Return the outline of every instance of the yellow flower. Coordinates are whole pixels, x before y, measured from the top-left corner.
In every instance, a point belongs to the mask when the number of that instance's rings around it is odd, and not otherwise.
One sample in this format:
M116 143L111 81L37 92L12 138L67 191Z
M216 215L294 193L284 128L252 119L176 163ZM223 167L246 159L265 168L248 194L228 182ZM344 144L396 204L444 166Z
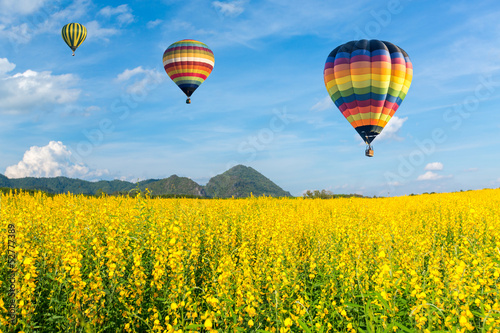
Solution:
M255 324L254 323L252 319L251 318L248 322L248 326L251 327Z
M251 307L247 309L247 313L252 317L256 315L256 311L255 308Z
M287 327L291 327L293 324L293 323L292 319L288 317L288 319L287 317L284 321L284 325Z
M211 329L212 327L212 322L210 318L209 318L205 320L204 327L207 329Z

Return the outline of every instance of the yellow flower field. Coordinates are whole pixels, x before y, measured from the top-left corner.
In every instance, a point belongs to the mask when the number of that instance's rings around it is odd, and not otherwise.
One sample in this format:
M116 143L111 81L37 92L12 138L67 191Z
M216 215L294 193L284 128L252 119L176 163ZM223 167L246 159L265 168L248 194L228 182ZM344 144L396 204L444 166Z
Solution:
M50 197L40 194L5 194L1 196L0 327L1 332L354 332L500 332L500 189L456 193L370 199L334 199L328 200L259 198L216 200L105 197L97 198L69 195ZM10 234L15 234L16 326L12 326L9 315L11 272L8 256Z

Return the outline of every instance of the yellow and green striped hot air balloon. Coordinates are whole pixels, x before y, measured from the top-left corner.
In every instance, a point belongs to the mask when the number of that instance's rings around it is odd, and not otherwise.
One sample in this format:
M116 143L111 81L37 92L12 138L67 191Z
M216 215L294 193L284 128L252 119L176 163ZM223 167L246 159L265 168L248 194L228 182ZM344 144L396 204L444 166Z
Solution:
M87 34L87 30L82 24L76 23L70 23L65 25L62 29L62 38L66 43L73 51L72 55L75 56L75 51L83 42L86 38Z

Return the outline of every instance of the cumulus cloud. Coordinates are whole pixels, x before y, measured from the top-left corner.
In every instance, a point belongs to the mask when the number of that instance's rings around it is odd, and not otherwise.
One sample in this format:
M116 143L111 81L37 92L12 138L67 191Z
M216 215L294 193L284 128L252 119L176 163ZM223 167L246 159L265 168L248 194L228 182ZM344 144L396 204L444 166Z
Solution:
M159 25L164 21L160 19L157 19L153 21L149 21L146 26L147 26L148 29L151 29Z
M70 159L72 154L61 141L50 141L48 145L42 147L36 146L32 146L29 150L25 152L23 158L18 164L7 167L4 175L10 178L35 177L51 177L64 176L76 178L81 178L98 177L109 173L108 170L92 170L84 164L71 163Z
M419 181L436 180L446 178L450 178L453 176L449 175L445 176L444 175L440 175L436 173L431 171L427 171L427 172L417 177L418 182Z
M244 12L244 6L247 1L241 0L238 1L226 2L218 1L214 1L213 0L212 5L217 11L223 15L231 17L235 17L240 15L240 14Z
M0 77L13 70L16 66L15 64L9 62L7 58L0 58Z
M113 7L109 6L105 7L97 13L105 17L109 18L115 15L119 23L124 24L128 24L133 22L134 21L134 17L130 8L127 4L123 4L125 5L120 5L117 7Z
M399 131L402 127L404 123L408 118L409 117L401 118L395 116L394 115L384 128L382 132L377 137L377 141L385 140L388 139L392 139L400 141L404 139L398 135Z
M311 107L310 111L323 111L333 108L331 107L335 107L335 104L334 104L329 96L327 96L321 100Z
M137 76L142 77L131 84L126 89L127 93L132 93L141 94L162 82L165 78L165 75L159 72L155 69L145 69L140 66L133 69L127 69L123 72L118 75L115 80L118 82L124 82L128 81Z
M435 171L443 170L443 164L440 162L431 162L433 163L429 163L425 166L424 170L428 170Z
M5 70L12 70L15 65L11 63L5 58L0 61L0 91L0 113L8 113L13 114L26 112L49 105L60 104L65 104L77 100L81 90L71 88L77 81L77 77L71 74L54 75L49 71L39 72L27 70L23 73L17 73L13 75L5 75ZM2 70L4 71L2 76Z
M140 66L133 69L127 69L121 73L117 76L116 81L120 82L128 80L134 76L140 74L144 73L147 71L141 67L143 66Z

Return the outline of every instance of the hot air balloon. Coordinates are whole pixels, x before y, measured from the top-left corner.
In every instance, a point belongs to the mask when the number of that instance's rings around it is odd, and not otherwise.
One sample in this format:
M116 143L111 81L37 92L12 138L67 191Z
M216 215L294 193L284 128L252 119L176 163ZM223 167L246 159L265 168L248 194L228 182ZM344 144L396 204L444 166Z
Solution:
M83 42L86 38L87 34L87 30L82 24L76 23L70 23L65 25L62 29L62 38L66 43L73 51L72 55L75 56L75 51Z
M381 132L397 110L407 94L412 80L413 70L412 64L406 52L397 46L389 42L376 40L359 40L349 42L337 47L329 54L324 67L324 80L326 88L332 100L344 116L355 129L367 145L365 155L373 158L373 148L370 144Z
M163 55L163 63L165 70L168 75L186 95L188 97L186 101L187 105L191 103L190 97L193 93L206 79L210 74L214 65L214 57L213 53L207 45L198 41L190 39L185 39L171 44L165 51Z

